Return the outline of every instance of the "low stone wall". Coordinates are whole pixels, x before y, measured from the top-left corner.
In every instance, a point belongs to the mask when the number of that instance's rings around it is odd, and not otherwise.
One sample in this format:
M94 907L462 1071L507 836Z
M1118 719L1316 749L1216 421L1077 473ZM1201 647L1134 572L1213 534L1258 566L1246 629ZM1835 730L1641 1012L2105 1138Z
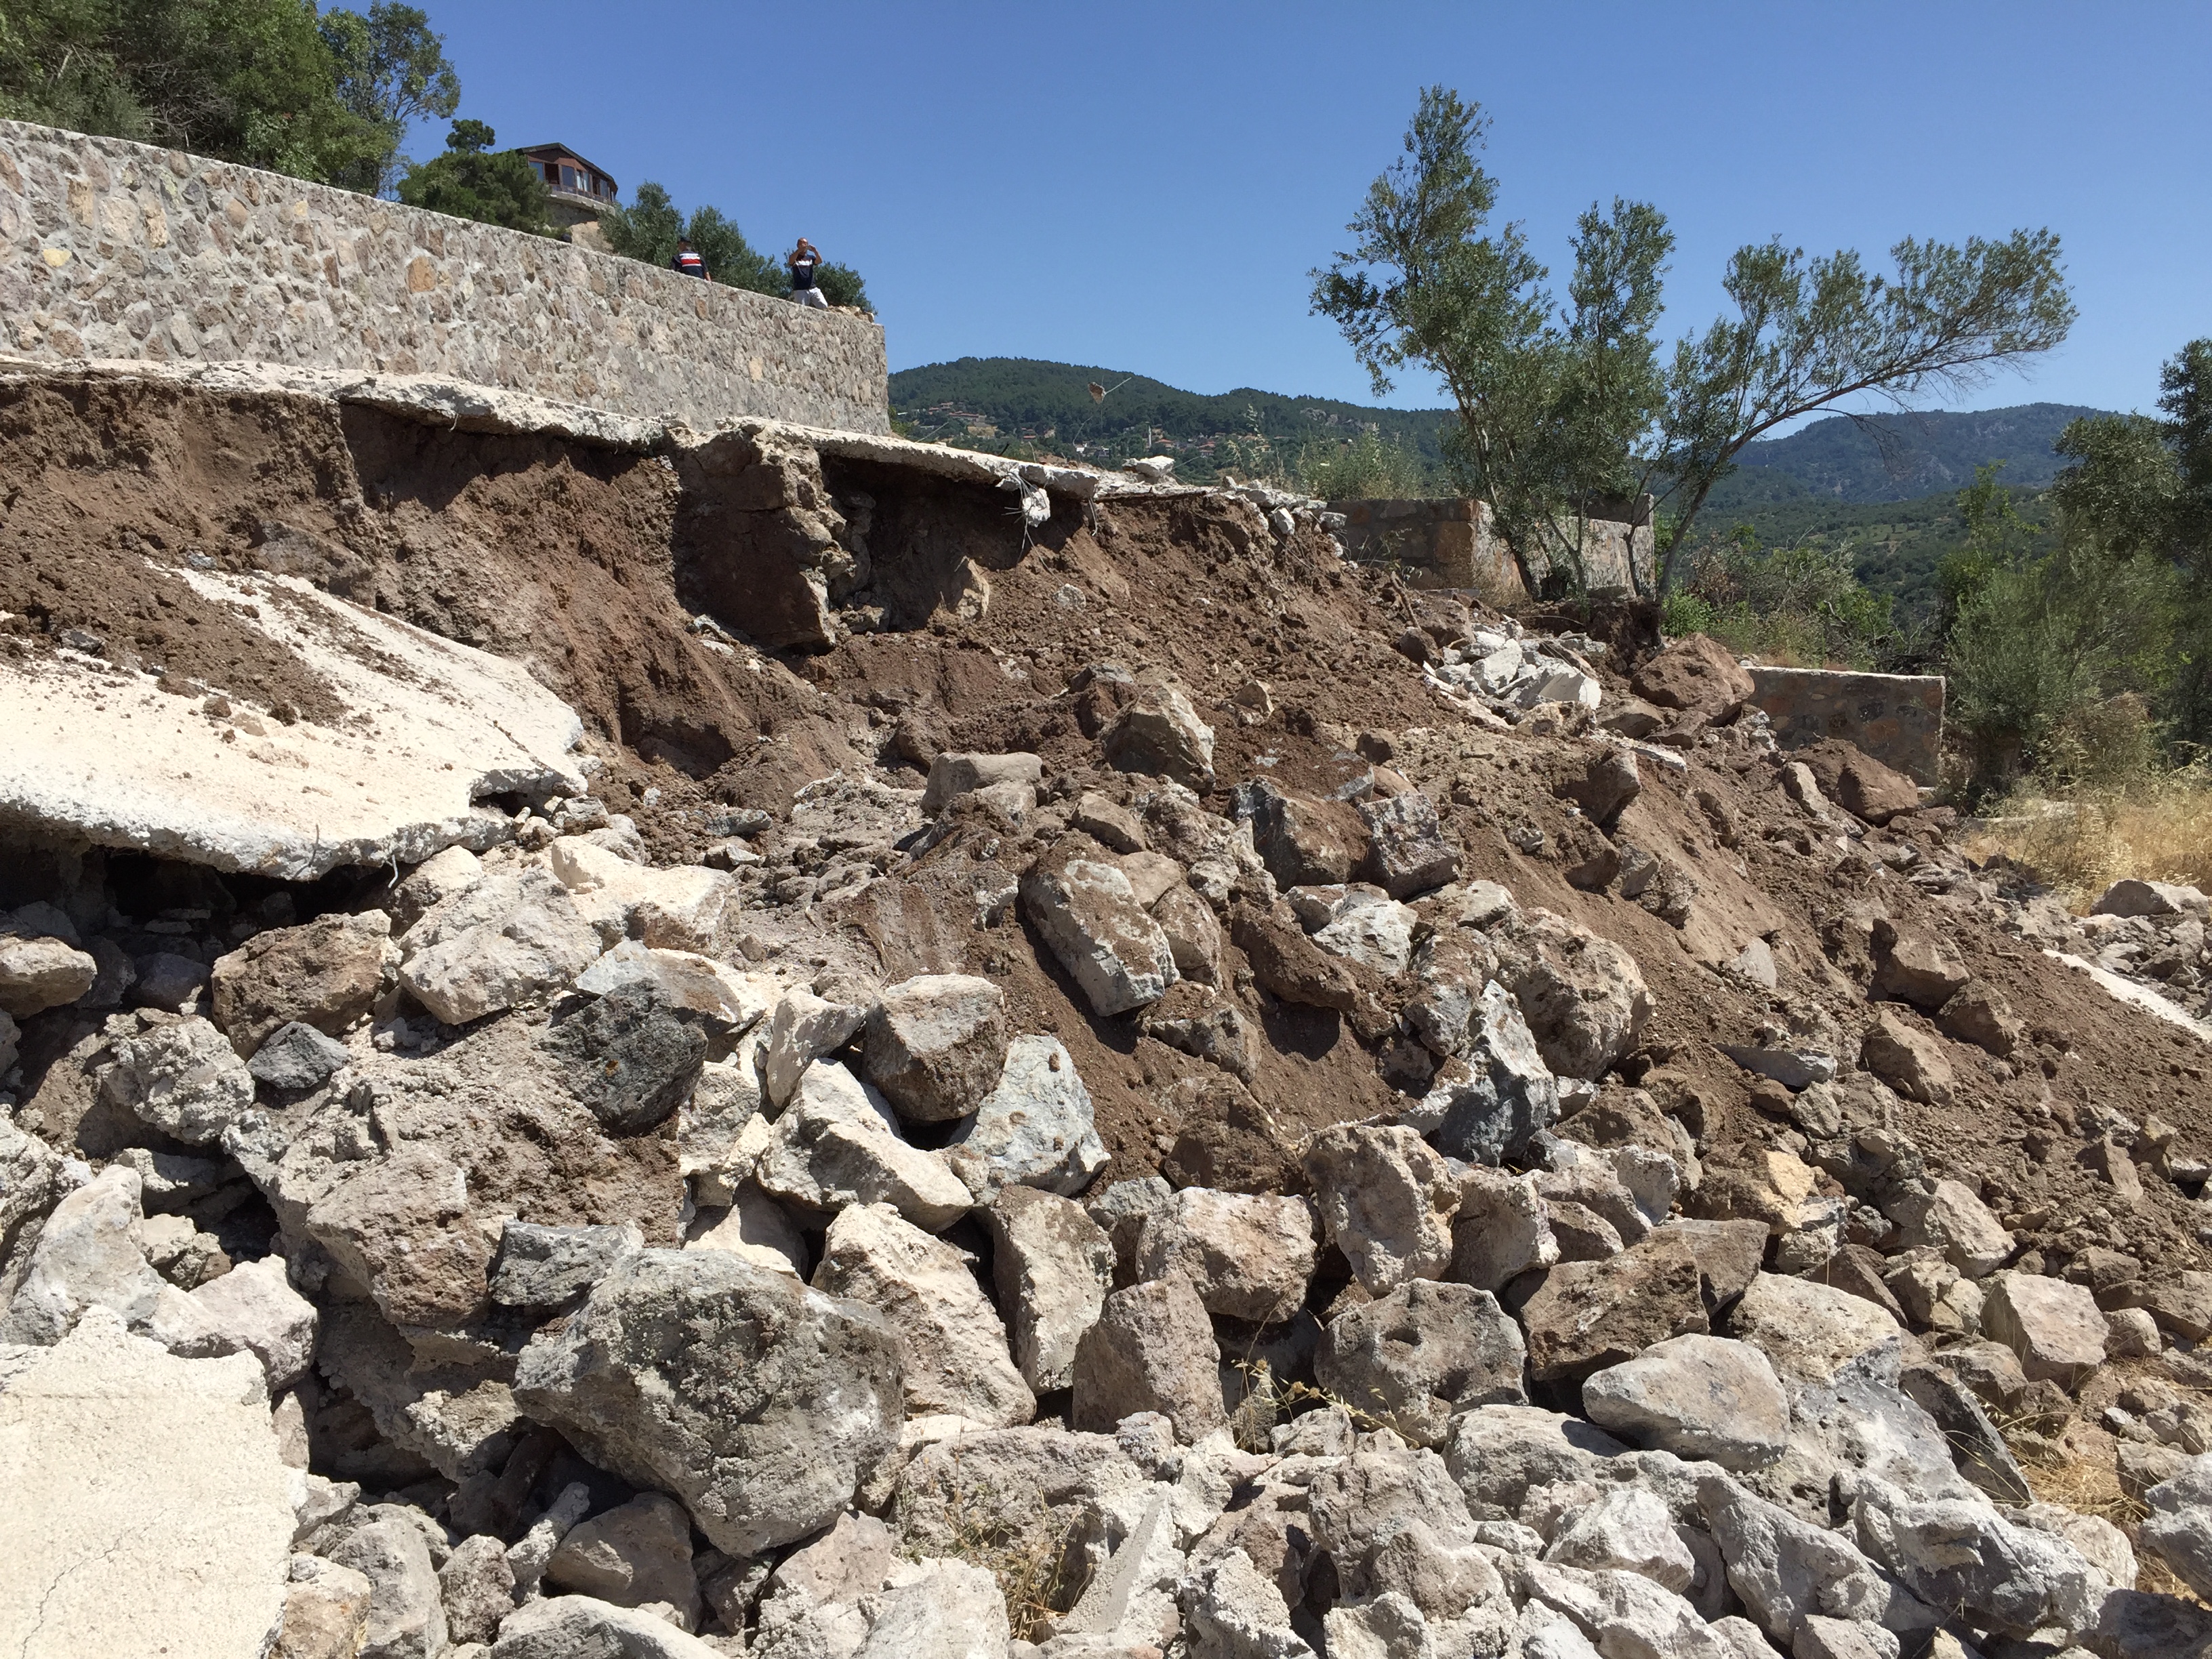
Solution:
M1754 687L1751 702L1769 714L1777 738L1785 749L1836 737L1928 787L1938 781L1946 684L1941 676L1908 676L1754 665L1751 670Z
M1473 589L1494 605L1524 603L1530 598L1510 544L1496 532L1490 503L1474 498L1346 500L1328 502L1329 510L1344 515L1345 526L1337 532L1349 557L1364 562L1399 563L1410 586ZM1589 592L1595 598L1622 598L1650 588L1653 566L1653 538L1650 526L1593 518L1584 521L1589 544L1585 563Z
M268 362L452 379L704 428L745 416L870 434L890 431L883 329L866 317L810 309L568 245L174 151L18 123L0 122L0 349L33 358Z

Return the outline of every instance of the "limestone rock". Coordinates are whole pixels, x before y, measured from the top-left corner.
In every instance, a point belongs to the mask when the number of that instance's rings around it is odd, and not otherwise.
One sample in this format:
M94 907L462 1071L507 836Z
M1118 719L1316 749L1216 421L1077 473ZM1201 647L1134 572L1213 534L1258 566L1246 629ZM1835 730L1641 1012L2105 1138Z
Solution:
M2139 1540L2153 1551L2201 1598L2212 1585L2212 1451L2193 1457L2178 1474L2146 1492L2142 1498L2150 1511L2140 1524Z
M1035 1413L1035 1399L1010 1358L1004 1326L969 1269L968 1255L906 1222L889 1206L878 1204L848 1207L830 1224L812 1283L817 1291L878 1310L898 1340L908 1413L949 1413L995 1427L1027 1422Z
M64 939L50 935L28 935L14 930L12 923L0 920L0 1013L21 1019L75 1002L91 990L100 972L95 957Z
M1865 822L1883 825L1898 814L1917 810L1920 793L1912 779L1868 755L1850 743L1830 738L1794 752L1811 769L1828 797Z
M597 958L575 981L578 991L602 998L627 988L650 992L662 1006L698 1016L716 1034L732 1037L751 1029L774 1006L781 992L774 981L763 975L744 973L695 951L651 947L626 939Z
M1382 800L1360 803L1358 810L1370 842L1365 866L1372 879L1395 899L1404 899L1432 890L1452 880L1459 868L1460 851L1445 831L1432 801L1417 789Z
M395 930L403 934L433 908L476 885L483 877L483 861L468 847L452 846L415 866L393 890L388 909Z
M811 1255L805 1237L781 1206L749 1177L728 1192L729 1205L700 1212L684 1245L689 1249L721 1249L736 1254L761 1265L805 1280L810 1270Z
M1428 1136L1439 1151L1464 1161L1493 1165L1522 1158L1533 1136L1557 1121L1559 1114L1559 1087L1514 1000L1494 981L1487 983L1469 1012L1465 1060L1447 1060L1419 1107L1404 1118Z
M653 1613L617 1606L584 1595L568 1595L535 1601L507 1615L488 1659L721 1659L720 1650L668 1623Z
M1688 1601L1638 1573L1613 1570L1586 1572L1567 1566L1529 1562L1522 1564L1521 1578L1530 1599L1566 1614L1601 1654L1647 1654L1686 1659L1738 1659L1734 1649L1711 1632Z
M1163 684L1139 684L1131 700L1100 735L1100 749L1108 763L1118 770L1165 777L1201 793L1213 787L1213 734L1180 690Z
M1550 1267L1559 1259L1559 1246L1551 1231L1547 1205L1531 1178L1475 1165L1461 1176L1459 1203L1451 1224L1454 1252L1444 1278L1494 1293L1525 1271Z
M1544 1552L1545 1561L1589 1571L1617 1571L1638 1573L1671 1592L1687 1591L1696 1574L1697 1561L1678 1534L1670 1509L1656 1494L1638 1486L1622 1486L1563 1519Z
M1787 1644L1808 1616L1854 1619L1877 1628L1924 1631L1938 1620L1859 1551L1848 1532L1814 1524L1748 1492L1727 1477L1711 1474L1696 1480L1697 1504L1726 1564L1729 1581L1755 1620L1775 1641Z
M2023 1631L2051 1626L2069 1632L2090 1629L2110 1587L2081 1554L2062 1539L2008 1522L1984 1502L1960 1499L1914 1500L1877 1480L1861 1480L1851 1507L1858 1546L1930 1607L1960 1610L1983 1620Z
M1701 633L1676 641L1640 666L1631 682L1637 696L1662 708L1691 713L1705 724L1722 725L1734 719L1754 689L1752 676L1740 665L1733 653Z
M1729 1329L1738 1339L1764 1352L1781 1376L1796 1383L1828 1381L1848 1361L1900 1334L1896 1322L1881 1307L1836 1287L1762 1272L1753 1281L1729 1317Z
M1496 977L1515 997L1547 1066L1558 1076L1595 1079L1637 1046L1653 1011L1650 995L1634 959L1621 947L1547 911L1534 910L1496 933L1498 962Z
M1168 940L1157 921L1139 905L1128 879L1117 866L1093 854L1096 845L1073 836L1059 842L1024 876L1020 887L1022 911L1100 1016L1120 1014L1158 1000L1180 976Z
M1001 784L1036 786L1042 780L1042 763L1037 755L1024 752L993 754L940 751L930 762L921 809L925 817L936 817L959 796Z
M254 1106L254 1079L231 1044L211 1023L197 1016L189 1016L116 1043L114 1062L101 1081L101 1097L174 1139L195 1146L211 1144Z
M663 870L634 863L579 836L557 838L547 851L550 867L605 945L611 945L627 935L655 948L702 951L711 946L716 928L737 888L729 874L696 865Z
M1170 1420L1179 1438L1194 1442L1226 1422L1217 1370L1220 1358L1211 1322L1194 1291L1181 1279L1139 1284L1107 1297L1099 1318L1081 1337L1075 1358L1072 1420L1077 1430L1109 1430L1134 1413L1158 1412Z
M1568 1482L1601 1480L1607 1461L1628 1455L1630 1449L1583 1419L1531 1407L1490 1406L1463 1412L1453 1419L1443 1449L1446 1465L1475 1514L1517 1514L1530 1490Z
M441 1587L422 1531L405 1519L379 1518L353 1530L331 1553L333 1562L366 1576L372 1588L362 1659L436 1659L447 1649L447 1634Z
M301 1224L372 1296L386 1318L396 1326L452 1328L476 1318L487 1310L491 1244L474 1222L465 1172L429 1144L410 1140L383 1158L366 1158L341 1164L339 1176L307 1207Z
M441 1600L446 1615L448 1638L458 1647L470 1643L488 1644L495 1639L501 1622L514 1609L515 1577L504 1546L495 1535L478 1534L462 1540L438 1571Z
M1982 1322L1987 1334L2014 1350L2029 1382L2051 1381L2071 1391L2106 1359L2106 1326L2094 1295L2087 1287L2017 1270L1994 1276L1988 1281Z
M1152 1213L1145 1224L1137 1248L1136 1269L1144 1280L1180 1278L1190 1285L1209 1313L1265 1325L1289 1320L1303 1304L1316 1258L1312 1211L1302 1198L1220 1192L1201 1188L1186 1188Z
M769 1103L780 1107L787 1103L812 1063L841 1049L866 1025L871 1010L861 1005L828 1001L804 986L787 990L777 1001L768 1018L766 1041L761 1060L761 1073Z
M1888 1206L1889 1217L1899 1225L1898 1246L1900 1249L1938 1249L1960 1273L1975 1279L1984 1278L2010 1259L2014 1241L1977 1194L1963 1183L1946 1178L1936 1182L1925 1192L1910 1192Z
M1527 1402L1522 1380L1525 1353L1521 1331L1488 1291L1462 1285L1413 1279L1373 1302L1349 1309L1329 1322L1314 1362L1321 1386L1381 1419L1416 1446L1433 1446L1443 1441L1453 1414L1471 1407Z
M368 1014L391 970L398 967L398 951L390 940L390 917L380 909L353 915L334 914L299 927L272 929L258 934L212 965L213 1018L243 1056L251 1057L276 1030L296 1020L334 1037Z
M289 1472L280 1461L259 1364L248 1356L187 1361L127 1332L112 1310L93 1309L54 1346L0 1367L0 1553L8 1583L38 1594L0 1593L0 1644L30 1659L94 1654L259 1655L273 1645L285 1607L287 1563L295 1524Z
M809 1066L758 1161L756 1178L763 1191L804 1211L829 1214L854 1204L890 1203L908 1219L928 1231L948 1226L972 1206L972 1196L939 1154L913 1147L899 1137L890 1108L842 1066L821 1060Z
M319 1324L317 1308L289 1285L284 1258L274 1255L244 1263L198 1287L190 1294L217 1340L210 1345L216 1352L249 1352L263 1364L270 1394L279 1395L305 1374L313 1356Z
M1115 1249L1107 1234L1073 1201L1028 1187L1003 1188L979 1213L993 1240L992 1261L999 1306L1010 1325L1013 1358L1031 1390L1041 1395L1070 1386L1080 1337L1096 1321L1114 1281Z
M1223 933L1211 906L1188 885L1170 889L1151 907L1150 914L1167 940L1175 966L1183 980L1209 985L1219 982Z
M1018 1037L1007 1047L996 1083L945 1149L945 1162L979 1202L1010 1185L1025 1185L1062 1194L1079 1193L1107 1163L1107 1153L1095 1130L1092 1099L1076 1070L1073 1057L1056 1037L1032 1035Z
M488 879L428 915L401 942L408 955L399 976L404 986L432 1014L447 1024L459 1025L538 999L571 982L600 951L601 939L560 884L542 870L531 869L506 883ZM459 925L481 911L483 919Z
M1203 1659L1315 1659L1313 1648L1291 1628L1290 1610L1279 1588L1256 1568L1243 1551L1233 1549L1200 1566L1196 1566L1179 1583L1177 1595L1191 1651Z
M2090 907L2090 914L2161 919L2212 915L2212 902L2202 890L2191 886L2135 878L2124 878L2112 883Z
M1095 791L1086 791L1078 799L1070 823L1115 853L1127 854L1144 850L1149 843L1141 821L1136 814Z
M992 1574L981 1566L958 1560L933 1559L893 1564L881 1594L871 1600L869 1634L854 1659L1001 1659L1011 1632L1004 1599Z
M795 1285L789 1279L724 1252L647 1250L621 1262L562 1329L535 1340L517 1364L515 1400L535 1418L556 1427L599 1465L678 1496L711 1543L732 1554L755 1554L819 1530L848 1503L854 1490L896 1443L903 1401L897 1339L878 1314Z
M1309 1142L1301 1162L1313 1187L1327 1239L1344 1252L1361 1285L1373 1295L1384 1294L1409 1278L1437 1278L1451 1262L1453 1246L1449 1221L1458 1202L1458 1185L1443 1160L1409 1127L1340 1125L1320 1132Z
M1765 1352L1747 1343L1688 1334L1655 1344L1633 1360L1593 1373L1582 1382L1583 1406L1593 1420L1630 1442L1735 1469L1752 1469L1773 1462L1788 1447L1790 1425L1788 1396Z
M144 1331L177 1294L148 1262L139 1244L141 1181L135 1170L116 1164L60 1199L46 1222L20 1284L0 1325L0 1344L50 1346L61 1341L93 1308L106 1308L131 1328Z
M1903 1096L1934 1105L1950 1105L1955 1091L1955 1076L1941 1042L1886 1009L1879 1012L1862 1038L1861 1063Z
M567 1533L546 1565L544 1581L559 1589L628 1608L659 1603L675 1608L690 1629L697 1624L702 1605L693 1571L690 1518L682 1505L660 1492L647 1492L580 1522Z
M2005 999L1995 988L1978 978L1971 978L1936 1012L1936 1024L1945 1034L1962 1042L1972 1043L2000 1059L2013 1054L2027 1028Z
M677 1136L680 1172L690 1181L695 1200L708 1206L730 1203L736 1188L750 1181L770 1128L763 1111L767 1100L758 1064L765 1036L757 1030L740 1041L727 1060L706 1061L690 1097L678 1109Z
M912 1122L951 1121L968 1115L996 1085L1006 1060L1007 1036L1003 990L988 980L965 975L931 975L890 986L869 1016L863 1052L866 1074L903 1119Z

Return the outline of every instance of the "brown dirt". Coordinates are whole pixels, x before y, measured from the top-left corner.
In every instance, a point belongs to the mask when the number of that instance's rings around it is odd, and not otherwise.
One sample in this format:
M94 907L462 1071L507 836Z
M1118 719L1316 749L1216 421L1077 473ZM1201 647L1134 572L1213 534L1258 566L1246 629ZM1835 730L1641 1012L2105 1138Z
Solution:
M1789 1001L1821 1003L1852 1033L1869 1018L1856 988L1822 948L1821 924L1869 900L1948 937L2034 1028L2006 1078L1975 1048L1945 1040L1961 1098L1945 1109L1905 1103L1898 1117L1936 1171L1967 1180L2046 1252L2123 1244L2157 1268L2202 1265L2187 1201L2156 1178L2132 1212L2076 1158L2084 1107L2166 1118L2193 1153L2212 1148L2204 1047L2130 1012L2000 930L1980 896L1933 896L1819 837L1764 761L1723 744L1695 751L1686 777L1651 766L1616 836L1680 866L1701 890L1687 929L1565 877L1595 843L1554 791L1587 757L1575 740L1481 730L1439 700L1390 641L1410 623L1449 619L1453 603L1340 564L1310 541L1282 549L1243 503L1198 495L1060 509L1029 542L994 493L833 464L832 486L873 495L876 588L892 628L808 659L714 653L686 626L684 562L714 555L682 528L681 484L666 461L552 440L453 434L357 410L145 385L71 385L65 378L0 385L0 608L19 614L8 648L44 651L64 627L104 634L111 654L263 703L319 706L221 609L198 604L167 568L195 550L232 569L289 569L422 627L516 658L577 707L608 765L598 785L611 808L635 815L657 857L694 858L710 837L702 813L723 802L782 808L805 780L878 762L902 716L950 748L1034 749L1054 779L1124 793L1061 694L1076 671L1102 659L1179 680L1217 732L1218 811L1235 783L1264 775L1294 787L1325 781L1354 737L1379 735L1398 768L1438 800L1471 878L1490 878L1626 946L1642 967L1658 1010L1638 1064L1669 1067L1701 1100L1707 1156L1723 1164L1791 1133L1753 1109L1743 1074L1719 1052ZM890 974L962 966L1000 979L1025 1028L1058 1032L1094 1093L1117 1176L1151 1170L1181 1130L1175 1079L1217 1073L1116 1021L1097 1019L1020 923L977 929L967 896L930 888L938 853L905 878L815 915ZM1386 1104L1373 1054L1337 1016L1275 1007L1233 992L1265 1034L1254 1096L1285 1135ZM1752 993L1706 965L1754 933L1768 933L1784 978L1776 998ZM987 570L994 592L982 621L958 622L940 604L963 558ZM1247 728L1218 705L1250 678L1273 687L1276 714ZM1740 822L1740 845L1721 846L1692 789L1723 799ZM1649 635L1648 617L1599 619L1626 645ZM1521 825L1545 831L1545 850L1523 854L1506 837ZM1609 696L1626 689L1620 653L1607 663ZM1018 872L1018 842L997 859Z

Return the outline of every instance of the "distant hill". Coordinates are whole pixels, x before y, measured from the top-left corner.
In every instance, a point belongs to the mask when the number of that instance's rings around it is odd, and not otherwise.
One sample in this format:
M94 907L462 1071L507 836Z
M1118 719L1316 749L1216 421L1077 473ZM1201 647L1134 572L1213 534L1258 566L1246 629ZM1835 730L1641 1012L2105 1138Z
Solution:
M1887 414L1864 417L1833 416L1817 421L1784 438L1752 444L1739 456L1738 471L1716 489L1710 505L1721 509L1811 498L1854 504L1902 501L1972 483L1977 466L1997 460L2005 463L2004 480L2008 485L2042 486L2052 481L2061 464L2051 446L2070 420L2102 412L2085 406L2039 403L1983 411Z
M1157 451L1178 455L1182 474L1197 480L1212 476L1224 439L1243 440L1255 431L1291 459L1313 439L1351 439L1370 426L1436 465L1441 459L1436 440L1446 410L1400 410L1243 388L1216 395L1195 394L1125 370L1024 359L972 357L897 372L890 380L891 411L915 436L1004 452L1024 449L1108 463ZM1103 400L1095 399L1088 388L1094 383L1108 389Z

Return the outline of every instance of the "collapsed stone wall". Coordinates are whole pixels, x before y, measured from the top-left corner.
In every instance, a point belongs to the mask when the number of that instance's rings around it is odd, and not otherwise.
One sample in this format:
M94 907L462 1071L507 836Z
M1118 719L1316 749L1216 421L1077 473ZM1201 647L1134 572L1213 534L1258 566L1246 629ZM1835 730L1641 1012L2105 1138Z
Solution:
M865 316L811 310L575 246L176 151L14 122L0 122L0 349L37 359L263 362L405 374L435 374L642 417L673 416L699 427L749 416L874 434L889 431L883 329Z
M1347 556L1365 562L1389 562L1402 566L1407 583L1418 587L1468 590L1497 605L1517 605L1529 597L1513 547L1498 532L1490 503L1473 498L1339 500L1328 504ZM1614 598L1652 591L1654 570L1654 533L1647 515L1643 523L1594 516L1583 522L1585 585L1593 597ZM1540 588L1549 588L1550 562L1541 552L1531 556Z

